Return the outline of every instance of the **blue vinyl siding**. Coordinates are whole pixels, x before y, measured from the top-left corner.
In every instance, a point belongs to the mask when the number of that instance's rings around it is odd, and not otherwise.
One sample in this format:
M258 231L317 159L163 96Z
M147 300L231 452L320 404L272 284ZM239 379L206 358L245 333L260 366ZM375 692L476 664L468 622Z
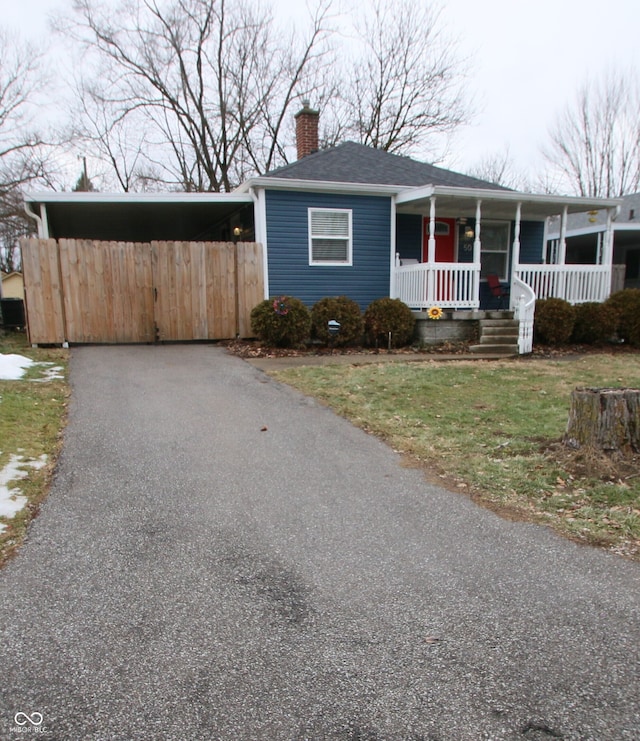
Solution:
M422 260L422 229L423 217L418 214L398 214L396 220L396 250L399 254L401 258Z
M385 197L313 193L297 191L266 191L266 201L269 286L271 296L289 294L300 299L309 307L325 296L347 295L365 309L372 300L389 295L391 248L390 212L391 208L390 198ZM309 266L308 211L310 207L352 209L352 224L353 264L349 266Z
M540 264L543 260L543 254L544 222L537 222L523 221L521 224L521 230L520 239L521 243L520 252L520 263L525 264Z

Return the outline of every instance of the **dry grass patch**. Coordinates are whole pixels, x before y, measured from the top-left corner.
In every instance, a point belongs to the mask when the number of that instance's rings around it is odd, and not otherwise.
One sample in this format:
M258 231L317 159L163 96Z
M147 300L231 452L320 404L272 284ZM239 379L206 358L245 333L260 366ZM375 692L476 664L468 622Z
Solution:
M628 556L640 558L640 464L637 457L615 459L584 452L568 451L559 444L567 422L571 391L578 386L640 387L639 355L600 355L562 360L528 360L437 362L291 368L272 375L321 400L356 424L388 441L392 446L423 466L430 476L455 489L468 492L476 500L503 514L550 524L560 532L580 541L601 545Z
M11 496L20 496L26 498L26 503L13 517L0 517L0 522L4 527L0 533L0 565L13 553L23 540L29 523L37 513L46 495L61 444L61 433L66 416L68 351L60 349L30 348L23 334L15 333L0 334L0 355L20 355L36 361L38 365L31 366L20 380L0 380L0 471L5 471L13 463L25 477L18 479L14 475L6 485ZM54 375L59 377L49 378L51 368L61 368Z

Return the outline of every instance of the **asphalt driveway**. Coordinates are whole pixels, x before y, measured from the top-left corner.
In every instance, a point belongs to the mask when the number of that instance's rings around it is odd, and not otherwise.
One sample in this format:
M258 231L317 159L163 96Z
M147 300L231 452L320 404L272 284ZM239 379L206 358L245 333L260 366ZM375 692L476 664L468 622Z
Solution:
M71 350L72 405L63 453L52 490L21 551L0 573L0 739L36 734L47 739L257 739L323 739L476 741L480 739L613 741L640 738L640 566L564 540L540 527L503 520L458 495L432 487L389 448L322 407L214 346L87 347Z

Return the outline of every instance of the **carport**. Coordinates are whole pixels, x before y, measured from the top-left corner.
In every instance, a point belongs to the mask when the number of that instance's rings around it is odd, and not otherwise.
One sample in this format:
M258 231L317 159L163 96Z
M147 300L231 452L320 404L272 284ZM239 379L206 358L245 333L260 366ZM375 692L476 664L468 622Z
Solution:
M264 259L262 246L254 242L254 204L250 194L187 193L135 194L67 193L26 193L25 210L38 224L38 239L22 240L27 322L30 341L37 344L140 342L227 339L250 334L250 311L264 296Z

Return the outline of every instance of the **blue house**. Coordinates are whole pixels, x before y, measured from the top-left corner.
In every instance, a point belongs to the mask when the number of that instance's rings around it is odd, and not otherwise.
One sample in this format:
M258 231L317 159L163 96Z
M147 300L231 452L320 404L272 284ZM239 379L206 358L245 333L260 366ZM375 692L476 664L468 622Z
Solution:
M510 289L511 307L522 321L531 322L535 297L557 296L575 303L604 300L611 292L611 224L620 200L541 195L517 192L468 176L351 142L318 151L318 114L306 105L297 117L298 161L244 183L236 192L253 194L255 201L255 237L265 248L266 294L294 294L310 305L325 295L348 295L363 307L380 296L398 297L418 312L435 305L443 309L472 310L495 307L497 302L487 283L490 275ZM603 212L604 229L603 248L591 264L568 264L562 230L570 214L587 211ZM553 216L560 225L559 247L550 258L547 248L548 221Z
M137 241L164 240L254 241L262 244L264 296L292 294L310 306L325 296L347 295L364 308L374 299L385 296L399 298L419 313L435 305L445 310L475 312L499 307L513 310L521 325L520 352L530 351L535 297L557 296L575 303L605 300L611 291L613 222L620 200L555 196L518 192L469 176L348 141L330 149L318 150L318 113L305 104L296 117L297 161L263 176L251 178L230 194L117 194L83 193L26 194L26 209L37 220L39 237ZM599 250L586 262L573 262L567 255L567 220L571 214L596 211L603 226ZM490 289L489 278L509 290L510 306L503 306ZM559 232L553 249L547 249L549 221L553 216Z

